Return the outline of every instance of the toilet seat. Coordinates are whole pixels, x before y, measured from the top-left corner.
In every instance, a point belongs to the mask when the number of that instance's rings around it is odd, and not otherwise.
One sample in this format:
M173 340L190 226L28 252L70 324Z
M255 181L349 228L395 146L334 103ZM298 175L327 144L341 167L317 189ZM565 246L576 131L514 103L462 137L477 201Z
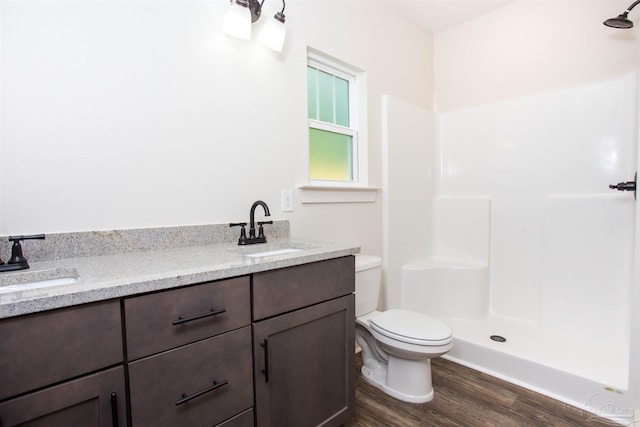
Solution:
M391 339L410 344L422 346L441 346L452 342L452 332L445 324L431 317L418 313L406 310L398 309L393 309L381 313L372 317L369 321L370 326L374 331Z

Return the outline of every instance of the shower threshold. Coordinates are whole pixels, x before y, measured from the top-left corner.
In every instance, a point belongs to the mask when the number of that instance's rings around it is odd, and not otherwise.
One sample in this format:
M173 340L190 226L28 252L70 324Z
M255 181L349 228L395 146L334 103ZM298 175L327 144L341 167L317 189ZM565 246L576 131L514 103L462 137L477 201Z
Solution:
M608 343L594 342L539 328L530 323L507 317L493 315L480 319L467 320L459 319L442 319L451 327L454 337L454 348L444 357L450 360L497 377L599 415L619 421L619 417L634 416L628 414L626 408L634 408L628 390L629 351L621 346L617 347ZM491 339L492 336L505 339ZM606 411L616 411L612 415Z

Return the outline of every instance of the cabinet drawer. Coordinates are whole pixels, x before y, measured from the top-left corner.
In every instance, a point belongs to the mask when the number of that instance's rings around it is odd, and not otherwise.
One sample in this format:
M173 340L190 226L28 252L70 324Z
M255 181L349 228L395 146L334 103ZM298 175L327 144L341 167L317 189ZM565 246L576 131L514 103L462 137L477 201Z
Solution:
M124 301L128 359L133 360L242 327L250 323L250 293L249 276L192 286L128 299Z
M351 256L339 258L254 274L253 282L254 320L258 320L349 294L355 291L355 258Z
M97 427L126 426L126 404L123 366L119 366L96 374L90 375L17 398L0 404L0 424L4 427L20 426L41 427L67 427L72 426Z
M252 408L218 425L217 427L254 427L254 412Z
M133 426L138 427L213 426L253 406L253 391L251 326L243 328L133 362L129 366L131 410ZM205 390L213 388L214 381L225 384L206 392Z
M119 363L123 360L121 317L119 301L108 301L100 303L79 306L8 319L0 321L0 400L5 398L48 385Z

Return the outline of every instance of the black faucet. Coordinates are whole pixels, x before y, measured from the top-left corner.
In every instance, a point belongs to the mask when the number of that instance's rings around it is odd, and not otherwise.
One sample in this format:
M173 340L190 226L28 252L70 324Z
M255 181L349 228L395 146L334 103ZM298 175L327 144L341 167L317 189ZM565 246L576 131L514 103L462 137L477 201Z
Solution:
M261 230L258 237L255 236L255 210L258 206L262 206L266 216L270 216L270 212L268 207L266 203L260 200L257 201L252 204L250 212L249 235L249 240L256 239L262 239L261 241L257 241L254 243L266 243L266 238ZM272 223L272 221L268 222L261 222L259 225L262 231L262 224L268 223Z
M30 268L26 258L23 254L20 242L24 240L45 239L45 234L39 234L37 235L31 235L11 236L7 239L13 243L11 257L6 265L0 258L0 272L21 270Z
M264 234L263 225L266 224L272 224L274 221L259 221L258 224L259 228L258 232L258 236L256 236L255 223L255 211L258 206L262 206L266 216L270 216L270 212L268 206L264 201L259 200L254 202L250 210L249 235L250 236L246 237L245 227L248 223L231 223L230 227L241 226L241 236L238 241L238 245L244 245L262 243L266 243L266 238Z

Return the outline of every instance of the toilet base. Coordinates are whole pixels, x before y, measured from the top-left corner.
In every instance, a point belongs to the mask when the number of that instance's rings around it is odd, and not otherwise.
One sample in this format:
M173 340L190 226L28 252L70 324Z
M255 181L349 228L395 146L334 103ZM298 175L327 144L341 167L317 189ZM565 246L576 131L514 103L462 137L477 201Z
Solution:
M425 403L431 401L434 396L434 392L431 380L431 372L430 359L418 360L405 360L390 356L387 364L383 365L378 365L375 370L363 365L361 371L364 380L387 394L401 401L412 403Z

